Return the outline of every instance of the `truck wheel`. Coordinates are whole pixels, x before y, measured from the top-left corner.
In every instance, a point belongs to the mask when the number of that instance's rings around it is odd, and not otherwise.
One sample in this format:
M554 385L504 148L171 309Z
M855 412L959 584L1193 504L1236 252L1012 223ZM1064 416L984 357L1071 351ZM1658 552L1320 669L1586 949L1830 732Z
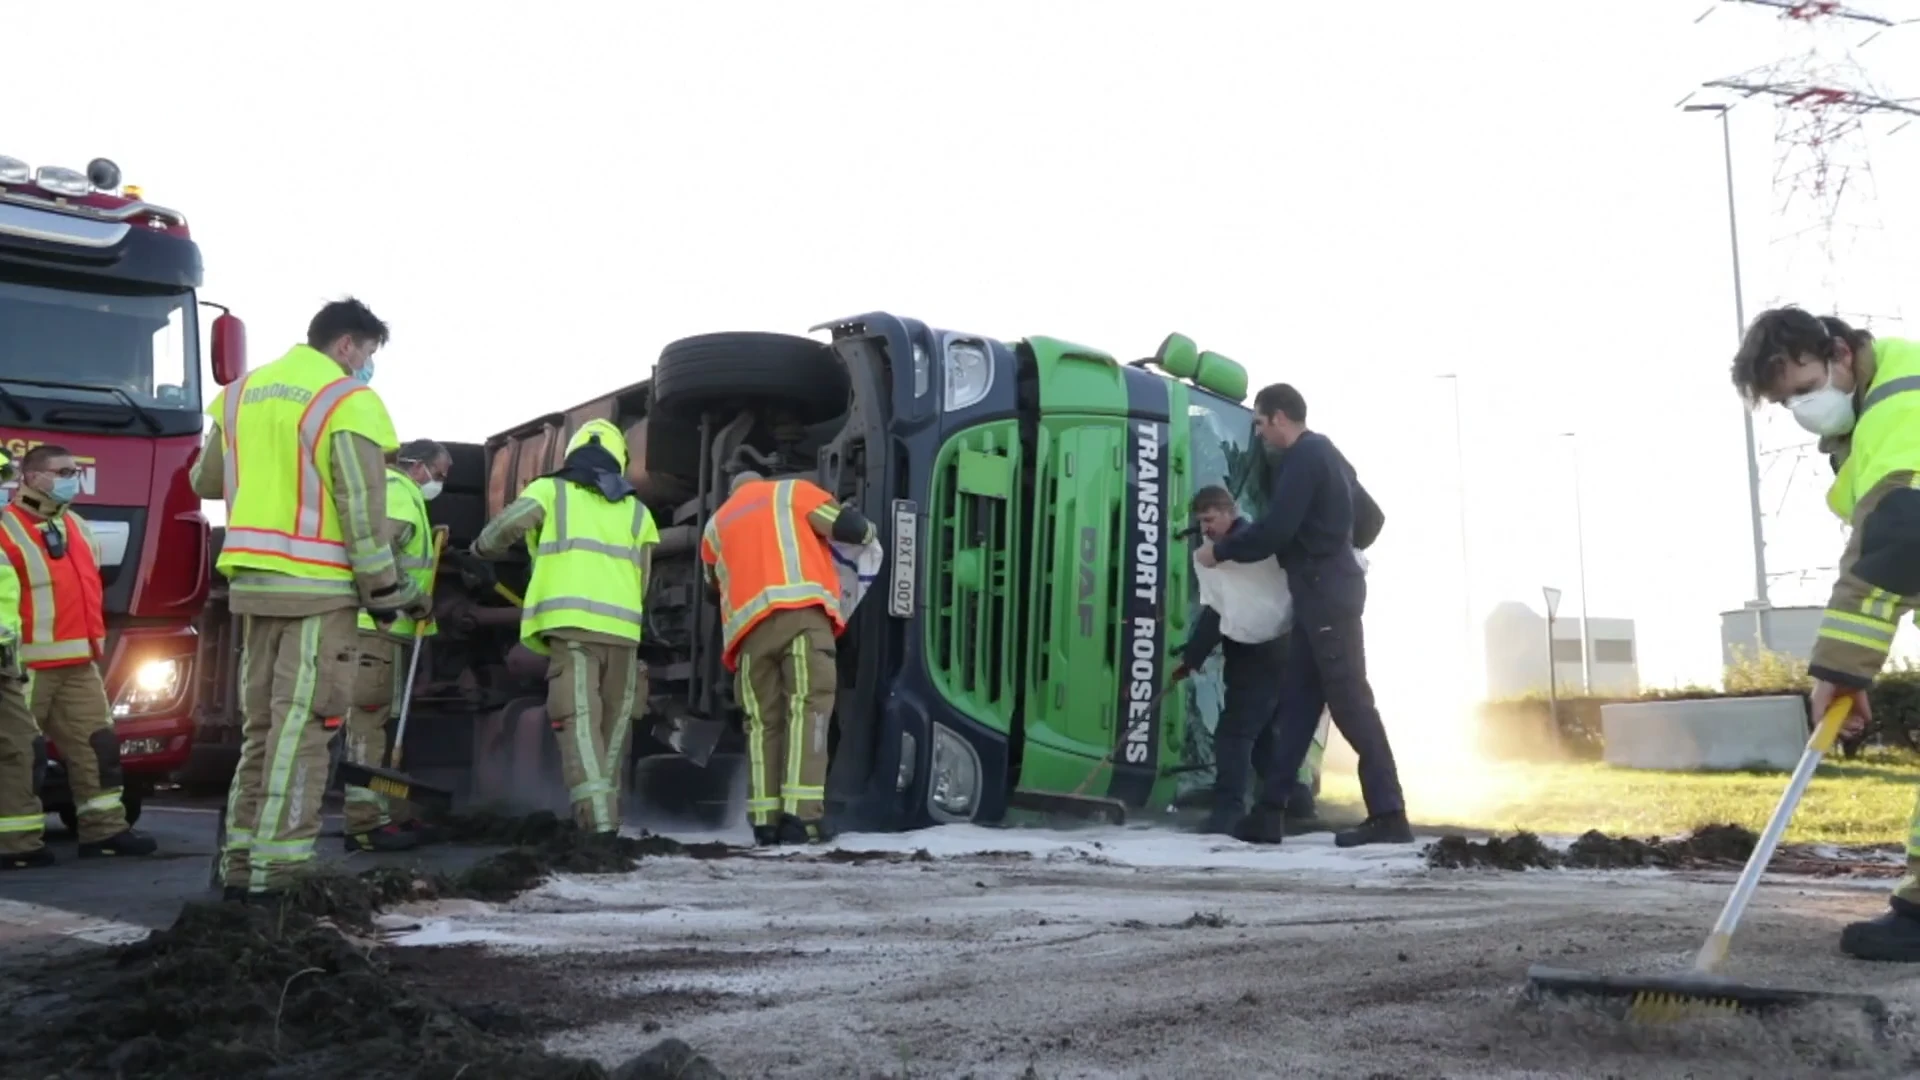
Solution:
M804 337L756 332L726 332L691 337L668 344L663 350L654 369L652 391L655 408L696 421L703 410L730 412L745 406L773 404L787 408L802 425L822 423L845 413L850 392L850 381L828 345Z

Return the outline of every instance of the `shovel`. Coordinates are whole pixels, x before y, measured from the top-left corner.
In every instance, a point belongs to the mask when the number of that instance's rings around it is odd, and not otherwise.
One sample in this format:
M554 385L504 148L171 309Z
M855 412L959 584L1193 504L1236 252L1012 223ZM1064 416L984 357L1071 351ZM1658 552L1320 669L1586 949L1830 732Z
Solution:
M402 771L403 749L415 679L424 643L426 620L416 620L407 677L402 695L395 735L389 747L387 764L383 767L347 762L340 764L339 775L344 784L362 787L392 799L409 802L428 810L443 812L451 810L453 798L450 791L422 783ZM434 531L434 550L432 568L435 575L447 541L447 526L435 526Z

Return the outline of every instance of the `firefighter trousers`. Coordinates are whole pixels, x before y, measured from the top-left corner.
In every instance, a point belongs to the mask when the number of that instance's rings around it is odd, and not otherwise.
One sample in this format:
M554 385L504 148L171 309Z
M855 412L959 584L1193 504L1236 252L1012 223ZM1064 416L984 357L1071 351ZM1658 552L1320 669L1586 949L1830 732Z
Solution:
M301 618L244 615L240 695L244 720L241 754L229 794L226 843L222 861L223 884L256 892L285 888L311 861L320 823L321 803L328 775L330 733L323 718L342 715L351 700L358 653L357 609L343 608Z
M30 698L34 719L61 753L76 814L80 843L92 843L116 836L129 828L122 800L123 780L117 737L103 679L97 665L91 662L37 670L32 675Z
M46 766L46 743L30 709L25 686L21 680L0 676L0 855L20 855L39 850L43 845L45 813L38 793Z
M810 822L823 817L829 734L837 677L835 643L831 621L821 607L810 607L772 611L747 633L737 651L736 695L747 717L750 778L749 811L753 825L771 825L781 812Z
M549 634L547 713L558 742L574 820L582 830L593 833L618 833L622 788L634 712L644 711L645 687L635 645L574 640Z
M388 725L405 690L406 675L412 646L383 635L362 630L358 636L359 652L352 706L344 721L345 759L357 764L380 766L385 765L389 736ZM397 821L409 821L418 816L411 804L390 799L387 795L356 785L344 786L344 827L347 834L367 833Z

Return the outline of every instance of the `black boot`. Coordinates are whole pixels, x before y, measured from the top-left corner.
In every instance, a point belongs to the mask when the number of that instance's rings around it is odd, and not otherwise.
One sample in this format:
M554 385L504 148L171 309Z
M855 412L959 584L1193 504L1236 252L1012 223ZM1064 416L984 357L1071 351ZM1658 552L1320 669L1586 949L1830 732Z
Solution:
M1283 842L1285 834L1285 807L1261 801L1233 827L1233 837L1248 843L1277 845Z
M144 856L153 854L158 849L157 841L148 835L129 828L113 836L101 840L79 844L78 857L85 858L120 856Z
M1210 811L1207 818L1198 831L1201 835L1233 835L1236 824L1244 814L1244 808L1225 801L1216 801Z
M777 825L767 824L769 825L754 825L752 829L756 846L763 847L774 847L780 844L780 837Z
M1330 830L1317 816L1316 798L1311 787L1304 783L1296 783L1288 798L1283 829L1287 836L1297 836Z
M422 842L420 835L409 831L396 824L390 823L364 832L348 832L344 834L344 847L349 852L392 852L411 850Z
M1861 960L1903 963L1920 962L1920 906L1896 897L1890 899L1890 909L1877 918L1850 924L1843 928L1840 941L1841 952Z
M1397 812L1388 814L1370 816L1356 827L1336 833L1335 842L1338 847L1344 848L1381 843L1404 844L1413 843L1415 838L1404 812Z
M833 839L833 832L824 819L806 820L793 815L782 814L777 829L779 843L800 845L824 843Z
M16 870L49 867L55 865L57 860L52 852L44 846L27 852L0 854L0 871Z

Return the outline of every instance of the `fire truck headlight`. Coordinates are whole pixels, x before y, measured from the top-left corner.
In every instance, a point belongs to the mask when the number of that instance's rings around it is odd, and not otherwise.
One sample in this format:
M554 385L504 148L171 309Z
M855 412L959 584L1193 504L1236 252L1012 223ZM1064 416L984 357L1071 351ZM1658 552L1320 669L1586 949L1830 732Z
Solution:
M74 170L55 166L41 166L35 173L35 183L42 189L59 195L74 196L84 196L92 193L92 186L85 175Z
M969 821L977 811L981 788L982 770L977 754L969 743L946 726L936 723L933 727L932 758L928 805L931 815L941 821Z
M27 162L14 158L0 155L0 184L24 184L30 182L32 175L32 170Z
M176 705L183 695L191 663L183 658L169 657L146 661L138 667L122 689L113 708L114 718L119 719L150 715L164 711Z
M970 406L985 398L993 382L993 370L989 353L983 343L957 340L946 344L944 360L945 386L945 411L953 412Z

